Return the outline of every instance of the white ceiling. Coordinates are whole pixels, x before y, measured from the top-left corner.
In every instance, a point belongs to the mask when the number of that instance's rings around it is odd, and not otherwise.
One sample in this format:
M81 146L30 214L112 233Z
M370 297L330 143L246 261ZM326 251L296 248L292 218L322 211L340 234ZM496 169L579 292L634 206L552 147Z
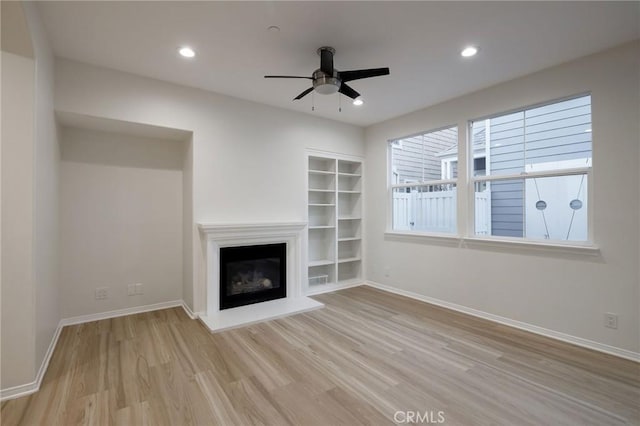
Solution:
M49 1L40 3L39 8L57 56L129 72L364 126L407 113L476 90L635 39L640 38L640 2L241 2L64 2ZM335 67L340 70L390 66L391 75L352 82L351 86L362 94L365 105L357 108L342 96L342 113L338 112L338 95L315 95L315 111L311 112L312 95L292 103L293 97L311 85L309 80L265 80L264 74L310 75L320 65L316 49L324 44L336 48ZM480 54L472 59L462 59L458 53L467 43L481 46ZM177 47L190 44L198 56L190 61L177 56ZM281 28L280 32L272 33L266 29L273 24Z

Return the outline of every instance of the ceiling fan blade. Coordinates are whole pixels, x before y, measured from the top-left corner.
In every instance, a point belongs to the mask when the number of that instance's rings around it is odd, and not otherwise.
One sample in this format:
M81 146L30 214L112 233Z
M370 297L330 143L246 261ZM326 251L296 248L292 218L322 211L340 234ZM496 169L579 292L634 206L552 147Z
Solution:
M347 96L352 99L357 99L360 95L359 93L345 83L342 83L340 87L339 92Z
M313 91L313 87L307 89L301 93L296 97L292 100L299 100L308 94L312 91Z
M291 76L273 75L267 75L263 77L266 78L295 78L308 79L312 79L312 77L296 76Z
M330 50L325 48L321 48L320 51L321 61L321 65L320 67L321 71L330 76L333 76L333 72L334 68L333 63L333 57L334 53Z
M376 68L372 69L365 69L359 70L343 71L339 73L340 78L342 82L346 82L354 80L386 75L390 74L389 68Z

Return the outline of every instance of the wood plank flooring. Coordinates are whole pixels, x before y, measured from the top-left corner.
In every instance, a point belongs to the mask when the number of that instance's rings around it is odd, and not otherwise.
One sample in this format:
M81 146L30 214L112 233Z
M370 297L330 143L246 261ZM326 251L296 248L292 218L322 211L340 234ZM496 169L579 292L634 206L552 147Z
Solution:
M418 424L439 420L439 411L448 425L640 425L640 365L367 287L360 287L315 297L327 305L324 309L211 335L199 321L189 319L180 308L171 309L64 327L40 391L30 396L4 402L1 408L2 425L303 425L371 425L404 423L413 411Z

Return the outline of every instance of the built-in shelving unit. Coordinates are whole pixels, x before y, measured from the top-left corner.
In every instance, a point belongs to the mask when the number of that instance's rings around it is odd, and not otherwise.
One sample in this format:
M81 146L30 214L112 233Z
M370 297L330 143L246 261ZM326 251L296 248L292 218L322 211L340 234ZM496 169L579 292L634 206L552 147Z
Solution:
M308 279L307 294L315 294L332 290L362 281L362 208L363 164L361 160L336 155L308 154Z

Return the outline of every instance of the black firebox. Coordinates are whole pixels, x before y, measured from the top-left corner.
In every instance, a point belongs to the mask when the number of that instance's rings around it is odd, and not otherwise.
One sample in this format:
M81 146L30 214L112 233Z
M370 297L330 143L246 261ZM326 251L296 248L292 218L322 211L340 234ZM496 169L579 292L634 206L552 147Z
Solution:
M236 247L220 248L220 309L222 310L286 297L286 243L258 245Z

